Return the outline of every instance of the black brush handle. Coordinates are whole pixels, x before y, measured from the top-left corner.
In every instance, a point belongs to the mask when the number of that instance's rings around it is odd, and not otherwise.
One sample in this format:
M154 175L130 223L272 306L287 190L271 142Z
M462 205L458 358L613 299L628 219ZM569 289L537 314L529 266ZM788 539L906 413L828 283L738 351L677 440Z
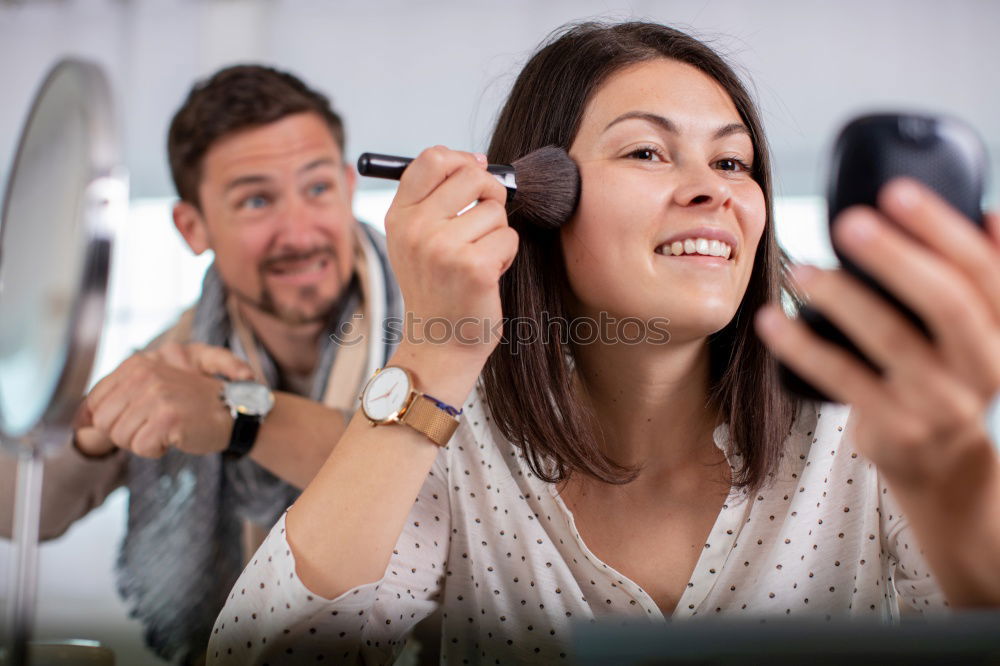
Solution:
M359 157L357 165L359 174L363 176L399 180L406 168L414 159L410 158L366 152Z
M414 160L411 158L366 152L359 157L357 167L359 174L363 176L382 178L386 179L399 180L407 167ZM496 177L498 181L508 189L508 200L512 197L516 189L514 174L514 167L510 165L492 165L487 165L487 170Z

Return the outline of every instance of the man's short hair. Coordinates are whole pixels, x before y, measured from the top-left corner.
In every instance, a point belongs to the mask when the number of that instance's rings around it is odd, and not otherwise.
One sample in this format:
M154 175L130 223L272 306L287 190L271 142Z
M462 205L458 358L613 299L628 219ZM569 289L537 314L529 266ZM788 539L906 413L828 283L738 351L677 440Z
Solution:
M238 65L223 69L193 87L184 103L174 116L168 134L168 153L172 177L180 199L200 207L198 191L202 175L203 158L214 142L231 133L268 124L297 113L314 112L325 120L342 154L344 150L344 131L342 119L332 108L326 96L306 86L304 82L289 73L258 65Z

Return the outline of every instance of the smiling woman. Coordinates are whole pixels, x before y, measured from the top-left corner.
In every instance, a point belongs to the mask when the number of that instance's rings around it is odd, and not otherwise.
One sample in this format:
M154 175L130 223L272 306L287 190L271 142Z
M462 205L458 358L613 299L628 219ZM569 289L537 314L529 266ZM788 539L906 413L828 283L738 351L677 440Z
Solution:
M217 621L209 651L210 663L390 663L414 624L442 608L441 649L448 663L555 663L569 658L573 629L580 623L623 617L651 621L709 615L843 617L896 621L903 605L917 612L942 612L951 604L1000 604L1000 576L989 566L968 560L972 552L1000 555L1000 464L990 444L974 427L982 412L951 406L940 421L962 426L959 445L931 429L882 429L886 451L876 451L869 426L862 441L886 462L889 474L858 453L847 408L794 401L779 390L774 360L753 330L754 314L786 289L772 216L768 155L755 106L731 68L705 45L674 29L647 23L572 26L558 32L524 67L499 117L487 157L431 147L407 168L385 222L389 251L413 325L385 370L364 391L361 409L317 476L271 534L240 578ZM505 210L506 190L484 169L488 161L505 164L550 143L566 149L580 167L582 194L575 216L559 230L540 230ZM625 342L603 331L586 342L557 333L520 339L522 323L656 321L669 318L669 337ZM959 453L942 457L965 484L961 498L942 490L941 475L895 476L907 452L946 443ZM503 316L503 338L426 340L420 322L499 322ZM940 541L942 511L931 502L913 503L914 489L961 511ZM777 344L785 357L800 359L809 342ZM912 527L901 505L920 508Z
M603 309L616 316L668 317L671 340L666 358L688 354L705 366L696 374L701 390L688 392L690 402L662 396L654 401L666 405L649 423L680 424L704 417L700 433L684 434L685 439L705 440L704 428L719 421L718 413L705 413L704 403L725 411L734 447L744 457L734 482L752 489L773 470L789 430L794 404L782 393L764 347L752 333L752 311L778 298L782 258L771 221L770 160L757 111L742 83L725 62L707 47L680 32L653 24L628 24L603 30L584 25L551 41L525 66L498 121L488 156L500 164L551 142L565 147L579 163L584 184L579 215L557 238L511 220L522 239L513 267L500 279L505 315L516 321L522 318L594 316ZM610 459L601 440L625 424L594 430L592 401L580 401L570 384L552 379L570 376L581 355L611 360L617 352L633 353L639 349L605 344L569 350L555 337L547 344L500 346L485 366L486 398L504 437L524 446L538 476L557 482L573 468L609 481L629 479L634 461ZM728 261L660 254L659 248L677 241L698 252L698 239L723 241L731 248ZM534 101L553 88L564 92L541 106ZM536 409L547 401L555 406L552 412Z

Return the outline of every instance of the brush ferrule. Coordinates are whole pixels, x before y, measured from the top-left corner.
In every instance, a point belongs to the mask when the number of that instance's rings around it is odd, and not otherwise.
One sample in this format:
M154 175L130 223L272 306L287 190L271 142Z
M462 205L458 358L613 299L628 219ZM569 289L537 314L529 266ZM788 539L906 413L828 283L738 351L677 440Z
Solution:
M500 183L513 192L517 187L514 167L509 165L494 165L492 164L487 166L487 171L494 175Z

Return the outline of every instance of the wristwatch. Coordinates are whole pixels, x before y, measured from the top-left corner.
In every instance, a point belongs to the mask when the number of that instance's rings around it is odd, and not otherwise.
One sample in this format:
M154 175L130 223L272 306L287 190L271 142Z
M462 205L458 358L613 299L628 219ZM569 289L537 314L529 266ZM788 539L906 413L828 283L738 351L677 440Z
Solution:
M233 425L232 434L227 448L223 451L223 455L230 458L242 458L251 450L255 442L261 423L273 407L275 399L273 394L267 386L251 381L228 381L223 383L221 398L233 417Z
M408 371L398 366L386 366L376 372L366 385L360 397L362 410L372 426L398 423L411 427L427 437L439 447L445 446L459 425L458 419L453 415L456 411L433 398L417 391L414 386L412 377Z

